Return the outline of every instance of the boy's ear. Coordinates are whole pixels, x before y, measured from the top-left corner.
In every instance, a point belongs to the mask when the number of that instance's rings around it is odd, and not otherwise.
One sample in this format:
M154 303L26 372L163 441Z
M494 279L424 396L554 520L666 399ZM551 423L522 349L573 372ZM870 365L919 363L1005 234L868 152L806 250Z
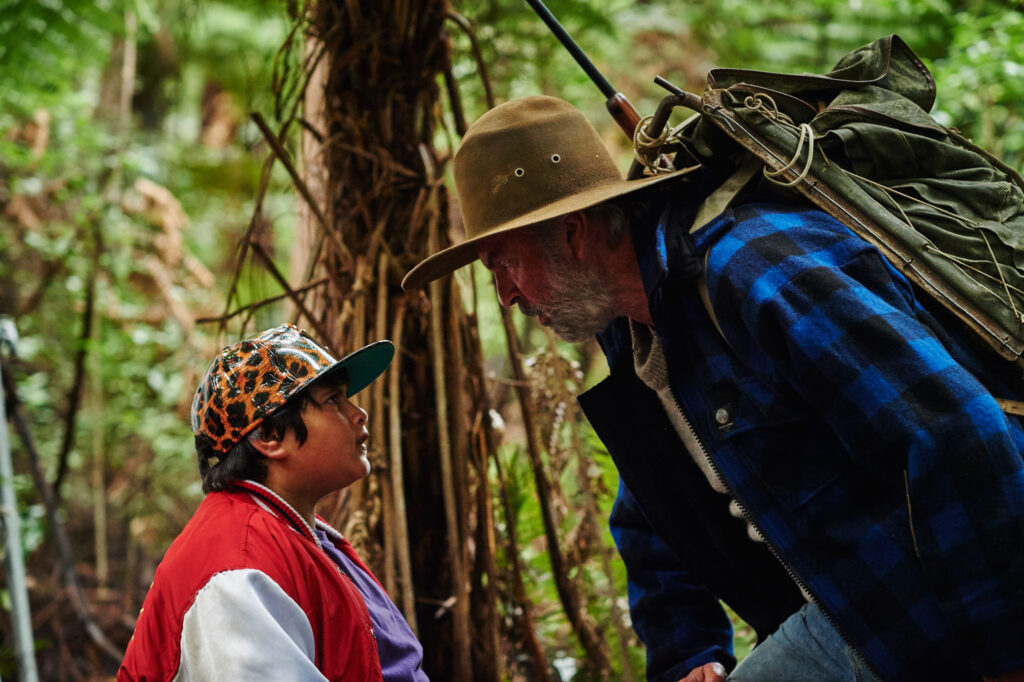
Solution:
M288 450L284 447L284 443L282 437L270 436L266 436L262 430L257 429L250 439L250 443L263 455L270 459L279 460L285 458L288 454Z

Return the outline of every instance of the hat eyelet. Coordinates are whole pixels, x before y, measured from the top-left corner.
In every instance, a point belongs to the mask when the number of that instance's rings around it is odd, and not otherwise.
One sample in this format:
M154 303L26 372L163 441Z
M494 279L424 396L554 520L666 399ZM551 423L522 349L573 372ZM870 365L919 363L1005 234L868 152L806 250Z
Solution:
M516 177L522 177L526 174L524 169L520 167L515 169L514 173Z
M551 162L556 164L560 162L561 158L559 154L556 153L551 156Z

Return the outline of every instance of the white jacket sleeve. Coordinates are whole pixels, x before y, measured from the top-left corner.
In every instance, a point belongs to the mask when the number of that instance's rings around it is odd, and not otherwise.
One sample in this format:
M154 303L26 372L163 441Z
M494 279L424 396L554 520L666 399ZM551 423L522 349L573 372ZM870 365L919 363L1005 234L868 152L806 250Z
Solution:
M316 669L313 632L303 610L268 575L253 569L241 569L217 573L200 591L184 618L181 642L181 663L174 682L222 682L226 680L319 682L327 679Z

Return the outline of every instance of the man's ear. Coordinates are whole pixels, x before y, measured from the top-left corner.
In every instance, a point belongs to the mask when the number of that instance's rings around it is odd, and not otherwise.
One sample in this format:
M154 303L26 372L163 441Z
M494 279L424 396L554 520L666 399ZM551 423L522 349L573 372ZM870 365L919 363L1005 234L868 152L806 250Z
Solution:
M587 241L587 234L590 228L589 222L583 210L567 214L561 218L562 226L566 231L565 235L566 243L573 258L578 261L582 261L586 253Z
M250 438L250 443L262 454L266 457L273 460L280 460L288 456L288 451L284 446L283 437L266 436L262 430L256 429Z

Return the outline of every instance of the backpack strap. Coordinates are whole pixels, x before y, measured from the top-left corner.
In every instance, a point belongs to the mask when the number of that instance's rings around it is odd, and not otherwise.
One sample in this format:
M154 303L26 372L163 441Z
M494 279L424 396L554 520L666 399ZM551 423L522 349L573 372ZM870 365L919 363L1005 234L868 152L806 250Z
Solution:
M763 168L763 164L754 157L748 157L733 174L705 199L699 207L689 232L692 234L706 225L723 212L747 185L757 172ZM707 286L706 270L710 249L709 247L704 256L704 271L697 279L697 288L702 302L711 320L721 336L726 339L712 307Z
M1016 416L1024 416L1024 401L996 398L996 401L1004 413Z
M724 182L705 199L699 207L689 232L692 234L709 223L716 217L724 211L757 172L763 168L762 162L755 157L749 156L728 179Z

